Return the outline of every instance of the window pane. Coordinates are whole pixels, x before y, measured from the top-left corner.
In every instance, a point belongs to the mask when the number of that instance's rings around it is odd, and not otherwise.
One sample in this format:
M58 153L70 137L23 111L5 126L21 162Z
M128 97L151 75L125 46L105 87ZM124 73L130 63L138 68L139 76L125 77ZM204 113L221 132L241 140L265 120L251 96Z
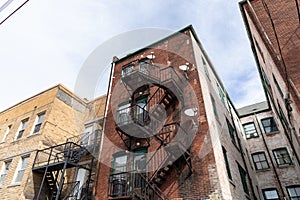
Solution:
M264 194L267 200L272 200L279 199L279 197L276 189L271 190L265 191L264 190Z
M243 126L246 138L248 138L257 137L258 135L258 134L255 127L254 123L250 123L248 124L244 124Z
M17 176L15 182L21 182L23 177L24 173L25 170L19 170L17 174Z
M265 131L265 133L269 133L278 131L278 128L273 117L269 117L271 118L262 119L261 121Z

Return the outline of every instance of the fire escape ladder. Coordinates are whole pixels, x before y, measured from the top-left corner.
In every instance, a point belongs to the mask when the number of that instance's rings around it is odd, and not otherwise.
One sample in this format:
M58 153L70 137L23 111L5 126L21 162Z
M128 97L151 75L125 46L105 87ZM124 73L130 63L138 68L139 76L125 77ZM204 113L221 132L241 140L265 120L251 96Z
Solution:
M45 174L46 182L49 192L50 199L53 199L56 195L58 190L57 186L58 187L56 179L54 177L52 172L48 171L46 171Z

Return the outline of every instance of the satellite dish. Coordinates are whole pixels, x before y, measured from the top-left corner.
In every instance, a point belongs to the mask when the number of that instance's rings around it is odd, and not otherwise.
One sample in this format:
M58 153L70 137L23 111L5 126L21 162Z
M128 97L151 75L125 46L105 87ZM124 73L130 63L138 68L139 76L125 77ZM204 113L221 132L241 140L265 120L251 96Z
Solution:
M179 69L185 71L189 70L188 69L188 66L186 65L183 65L179 66Z
M192 117L192 116L196 116L197 114L197 109L195 108L188 108L190 109L186 109L184 112L185 115Z
M149 59L154 59L156 57L152 54L145 56Z

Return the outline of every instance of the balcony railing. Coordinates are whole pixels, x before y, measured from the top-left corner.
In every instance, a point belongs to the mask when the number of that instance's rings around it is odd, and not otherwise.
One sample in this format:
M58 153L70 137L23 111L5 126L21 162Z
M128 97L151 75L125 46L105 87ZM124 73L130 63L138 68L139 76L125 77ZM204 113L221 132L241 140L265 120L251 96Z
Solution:
M175 95L179 96L182 95L184 86L185 86L184 82L182 79L175 70L171 67L167 67L165 68L160 70L160 76L161 84L165 86L170 89L173 93L178 93ZM171 82L174 85L170 85Z
M33 166L33 169L36 168L54 164L56 163L63 162L68 158L70 162L78 162L80 159L85 148L82 147L72 142L67 142L69 143L66 143L54 146L41 150L37 151Z
M162 126L162 122L149 114L149 112L142 107L138 105L134 105L117 111L116 116L116 125L126 132L126 133L130 135L134 135L135 128L138 126L141 128L145 129L147 135L151 136L158 132Z
M131 178L131 174L127 172L119 172L121 173L117 173L110 175L109 182L109 196L114 197L118 197L131 196L132 192Z

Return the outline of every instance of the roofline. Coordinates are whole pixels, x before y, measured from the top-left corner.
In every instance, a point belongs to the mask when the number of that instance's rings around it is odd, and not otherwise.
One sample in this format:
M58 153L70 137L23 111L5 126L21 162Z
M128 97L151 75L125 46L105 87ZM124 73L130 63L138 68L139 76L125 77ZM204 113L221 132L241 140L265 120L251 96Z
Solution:
M258 70L261 82L261 83L263 87L264 92L266 100L268 105L268 109L271 109L270 102L268 96L268 94L266 89L262 84L263 78L262 72L259 66L260 66L256 49L255 50L255 45L253 41L251 36L252 36L250 28L248 21L246 17L246 14L243 8L243 6L248 2L252 0L243 0L239 2L239 6L241 13L242 17L246 30L249 41L250 41L251 49L253 53L257 69ZM242 117L241 115L240 117Z
M126 59L139 53L151 48L159 43L160 43L172 37L181 32L183 32L190 29L194 29L193 28L191 24L187 26L178 31L175 32L171 34L170 35L163 38L148 45L147 46L137 50L123 57L118 59L119 60L114 61L115 64L116 62L116 64Z
M0 111L0 115L10 110L19 105L29 101L39 96L56 88L65 90L66 91L71 94L71 95L82 103L86 104L87 102L80 97L78 96L73 92L63 85L64 84L58 83L60 84L57 84L32 96L13 105L7 108L2 111Z

